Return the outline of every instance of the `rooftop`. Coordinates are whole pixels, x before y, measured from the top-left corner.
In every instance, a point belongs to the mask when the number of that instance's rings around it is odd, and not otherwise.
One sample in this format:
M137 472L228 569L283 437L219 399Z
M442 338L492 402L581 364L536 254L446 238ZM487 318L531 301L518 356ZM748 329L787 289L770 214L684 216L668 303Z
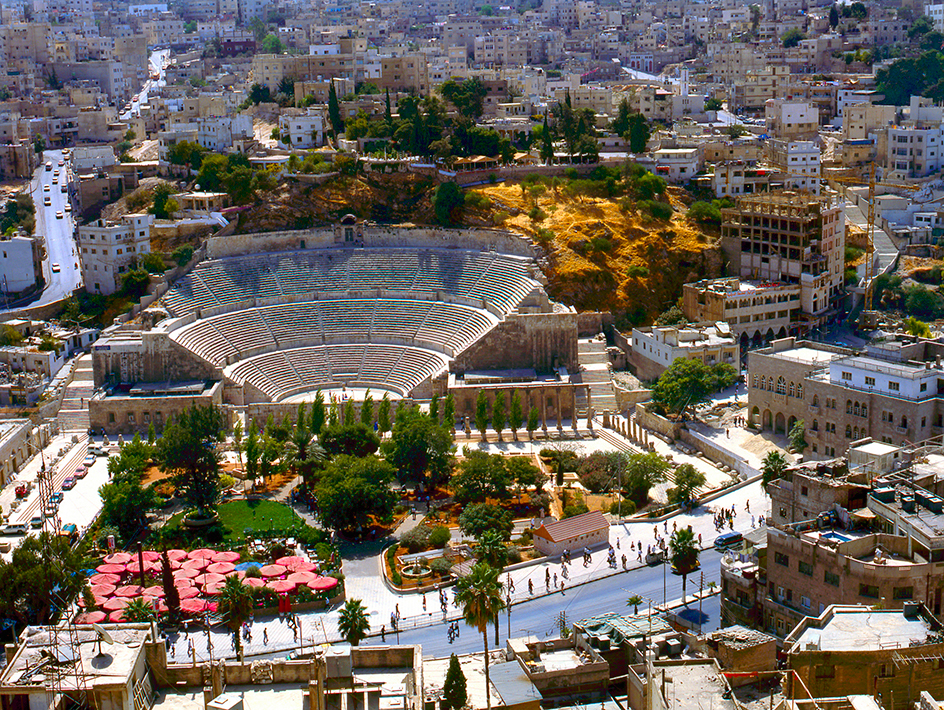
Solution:
M670 707L674 710L704 710L709 707L718 710L734 710L737 706L731 696L730 690L715 662L711 661L687 661L679 663L657 663L655 669L659 679L665 669L665 707Z
M827 608L818 618L806 617L787 638L785 643L790 649L790 654L811 650L825 652L863 652L944 643L944 638L939 625L929 616L919 613L909 616L901 610L876 609L868 606L846 606L834 605Z
M809 365L825 365L834 360L840 359L845 356L838 353L802 346L787 350L768 354L771 356L789 360L797 361Z
M731 648L738 649L744 649L751 648L771 642L776 642L775 638L765 633L739 625L734 625L714 632L710 635L711 639Z
M234 695L243 699L245 707L250 707L254 710L282 710L289 707L302 707L307 704L304 700L305 688L297 684L273 684L267 685L226 686L226 695ZM181 689L157 689L153 710L205 710L204 696L202 688Z

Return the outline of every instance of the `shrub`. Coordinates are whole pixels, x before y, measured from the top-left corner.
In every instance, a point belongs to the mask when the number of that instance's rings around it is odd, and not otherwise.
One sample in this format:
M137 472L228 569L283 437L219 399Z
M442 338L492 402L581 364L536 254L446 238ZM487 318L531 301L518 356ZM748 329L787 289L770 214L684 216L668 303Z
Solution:
M632 198L628 197L624 197L619 200L618 206L620 210L627 213L633 213L636 209L636 203Z
M219 480L219 484L221 489L227 489L231 487L235 484L235 478L228 474L221 474Z
M533 221L543 221L547 217L547 213L537 205L530 210L528 214L529 218Z
M668 204L652 200L643 200L638 203L639 208L654 218L665 221L670 220L673 213L673 208Z
M394 569L391 576L392 583L396 586L402 586L403 582L402 577L398 571Z
M428 540L430 545L435 548L443 548L448 543L451 538L451 533L448 527L440 524L431 530Z
M597 237L592 239L590 243L592 248L597 251L604 252L609 252L612 248L612 243L607 237Z
M864 250L850 245L846 245L844 249L844 258L845 262L851 262L856 261L864 255Z
M259 567L255 565L250 565L246 570L245 577L250 578L261 578L261 572Z
M651 173L647 173L636 180L636 190L638 195L641 200L651 200L656 196L664 194L666 190L666 184L665 180Z
M441 575L445 575L449 574L452 566L452 563L447 559L443 557L434 559L430 563L430 567L433 572Z
M504 224L510 217L509 212L502 210L500 210L494 213L493 213L492 217L494 224L499 225Z
M182 245L174 250L172 254L172 259L180 266L184 266L190 261L193 256L194 250L192 246L188 245Z
M720 225L722 218L720 208L710 202L699 201L692 204L687 212L687 216L691 219L703 224L711 224Z
M628 500L622 500L622 515L632 515L636 513L637 508L635 502ZM610 506L609 511L611 515L620 515L620 501L614 501Z
M491 206L491 202L486 195L476 192L469 192L465 198L465 205L472 208L487 208Z
M411 554L422 551L430 546L430 528L424 525L419 525L407 532L400 538L401 545L406 547Z
M634 264L630 266L627 270L627 275L631 278L645 278L649 276L650 272L647 267Z
M566 506L562 512L562 518L574 517L581 514L589 512L588 506L585 503L581 502Z
M543 244L546 244L554 240L555 235L553 231L549 229L545 228L536 228L536 236L538 241Z
M520 549L516 546L512 545L507 547L507 564L516 564L522 562L522 555Z

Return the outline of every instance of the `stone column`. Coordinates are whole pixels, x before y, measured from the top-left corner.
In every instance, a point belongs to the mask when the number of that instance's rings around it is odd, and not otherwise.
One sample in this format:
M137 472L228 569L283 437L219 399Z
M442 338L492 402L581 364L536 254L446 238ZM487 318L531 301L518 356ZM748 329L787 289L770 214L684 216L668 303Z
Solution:
M593 421L594 411L592 407L588 407L587 414L587 427L590 432L593 433ZM608 413L604 412L604 421L606 421L607 414Z
M602 414L602 421L603 427L608 429L613 428L611 422L609 410L604 410ZM588 406L587 415L589 428L591 420L592 417L591 410Z
M561 435L563 431L562 421L561 398L560 387L559 385L555 387L556 407L557 430Z
M547 400L546 395L544 390L539 388L537 391L540 393L541 402L542 422L542 430L546 440L548 431L547 422Z
M464 428L466 439L471 439L471 430L469 416L466 415L464 418Z

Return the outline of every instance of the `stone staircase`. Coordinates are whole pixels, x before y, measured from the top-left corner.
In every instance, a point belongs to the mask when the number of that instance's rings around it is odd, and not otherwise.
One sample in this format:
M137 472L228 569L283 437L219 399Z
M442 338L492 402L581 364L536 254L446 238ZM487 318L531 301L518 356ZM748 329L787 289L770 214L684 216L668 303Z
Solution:
M61 431L79 431L86 432L89 427L88 402L94 392L92 358L90 354L83 355L77 360L72 381L66 389L58 416Z
M579 339L578 344L578 360L580 371L575 379L581 383L589 385L590 395L590 404L598 414L605 410L613 412L617 411L617 404L610 371L610 367L606 351L606 342L590 339ZM586 396L582 390L578 390L576 405L578 413L585 416L588 405Z

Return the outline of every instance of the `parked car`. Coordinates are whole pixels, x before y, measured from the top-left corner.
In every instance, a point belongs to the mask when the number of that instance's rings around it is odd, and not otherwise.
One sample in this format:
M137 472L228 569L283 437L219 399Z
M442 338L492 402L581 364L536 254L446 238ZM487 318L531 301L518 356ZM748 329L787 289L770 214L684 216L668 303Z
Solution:
M90 455L106 457L110 454L103 447L96 445L90 445L88 448L88 454Z
M714 546L717 550L721 551L740 545L743 540L743 534L739 532L733 531L721 535L715 539Z
M77 482L74 477L70 476L65 479L62 484L62 490L70 490L75 487Z
M27 525L23 523L7 524L3 529L3 535L25 535L27 531Z
M33 516L30 521L30 527L34 529L38 529L42 527L43 523L43 516Z
M92 465L96 462L97 458L95 455L87 455L83 461L83 464L88 467Z
M59 263L54 263L51 265L51 269L53 273L58 273L61 271L61 267Z
M81 479L85 477L88 473L88 469L83 466L79 466L75 471L73 475L75 479Z
M51 494L48 501L48 505L56 506L61 503L64 497L62 492L58 491L52 494Z

